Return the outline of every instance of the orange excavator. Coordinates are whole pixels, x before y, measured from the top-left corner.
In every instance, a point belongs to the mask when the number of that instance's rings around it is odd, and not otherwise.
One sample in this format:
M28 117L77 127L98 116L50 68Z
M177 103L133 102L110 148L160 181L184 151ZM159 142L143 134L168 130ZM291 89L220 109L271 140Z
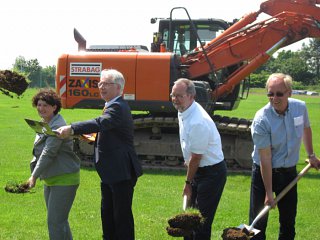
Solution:
M57 91L62 98L63 108L87 108L94 109L103 108L104 103L100 98L97 84L99 80L99 75L102 69L111 68L116 69L124 74L126 81L123 97L127 100L133 112L135 127L135 146L138 154L144 166L155 168L180 168L183 164L178 134L177 114L171 103L170 94L174 81L181 77L192 79L196 85L197 95L196 99L212 117L216 124L221 135L225 159L230 167L235 168L247 169L251 167L252 140L250 133L250 120L224 117L214 115L214 110L232 110L238 107L239 101L248 95L249 85L249 75L260 66L267 62L271 55L279 49L306 38L320 38L320 0L269 0L262 3L259 11L251 13L232 23L219 19L191 19L186 9L182 7L173 8L170 13L170 17L166 19L151 19L151 23L159 22L159 31L153 34L153 39L150 52L146 46L138 45L96 45L87 47L86 41L78 31L74 28L74 36L78 44L78 54L62 54L58 60L56 80ZM78 139L75 143L76 150L80 156L84 165L93 165L93 145ZM173 19L172 14L177 9L184 9L188 19ZM269 18L257 22L257 17L262 13L268 14Z

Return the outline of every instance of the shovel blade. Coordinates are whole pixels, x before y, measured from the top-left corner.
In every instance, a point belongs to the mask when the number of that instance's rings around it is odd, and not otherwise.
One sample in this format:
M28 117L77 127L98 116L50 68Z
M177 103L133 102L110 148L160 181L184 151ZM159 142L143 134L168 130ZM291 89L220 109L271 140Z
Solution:
M240 224L238 227L238 228L243 229L244 229L244 228L250 232L253 232L253 235L249 237L252 237L259 233L261 231L252 227L252 229L250 228L251 227L245 224Z

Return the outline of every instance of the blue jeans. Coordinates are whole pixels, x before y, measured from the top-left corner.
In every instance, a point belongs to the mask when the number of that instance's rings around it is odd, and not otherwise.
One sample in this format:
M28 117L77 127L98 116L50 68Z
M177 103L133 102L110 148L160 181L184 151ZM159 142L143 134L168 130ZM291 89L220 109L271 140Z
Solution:
M193 236L183 238L186 240L209 240L211 237L211 228L218 205L226 182L227 173L227 169L225 161L223 161L215 165L206 167L198 168L195 176L192 182L192 188L191 207L198 208L200 212L205 219L203 226L198 230L193 233Z
M280 225L279 234L278 240L293 240L295 237L295 221L297 210L297 184L278 202L277 206L279 213L279 221ZM260 211L264 208L265 194L265 189L260 170L259 166L253 164L252 172L250 202L249 223L251 224ZM272 186L273 190L277 196L297 175L297 171L294 167L293 169L284 171L277 171L273 168L272 179ZM255 236L250 240L266 240L266 230L268 218L268 213L263 217L255 224L254 228L258 229L262 231Z

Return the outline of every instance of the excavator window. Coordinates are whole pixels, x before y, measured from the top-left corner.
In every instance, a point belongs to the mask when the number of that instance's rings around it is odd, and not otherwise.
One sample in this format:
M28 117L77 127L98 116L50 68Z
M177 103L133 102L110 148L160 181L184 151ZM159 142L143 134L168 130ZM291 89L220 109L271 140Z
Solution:
M167 47L170 51L180 55L188 54L196 48L201 46L201 45L197 37L197 33L203 45L215 38L219 35L228 27L225 22L215 21L212 19L203 19L199 20L194 20L193 22L197 32L196 35L189 20L172 20L172 29L170 34L169 29L169 20L161 20L159 24L159 33L163 36L162 41ZM170 43L168 42L170 39Z
M177 19L170 21L170 19L161 19L159 22L159 29L157 33L154 33L154 36L162 36L160 37L154 37L152 45L152 52L160 52L160 46L162 43L166 47L167 51L173 52L182 55L187 54L191 52L201 45L197 36L198 35L203 45L204 45L221 34L226 29L231 25L229 23L220 19L215 19L212 18L208 19L196 19L192 20L192 23L186 19ZM195 32L192 25L195 27L197 34ZM170 30L170 25L171 27L171 33Z
M180 53L178 54L183 55L189 52L190 50L190 33L188 30L187 32L183 31L177 31L176 33L175 31L175 36L174 40L175 44L174 51L176 53Z
M179 26L175 29L174 34L173 40L174 42L173 52L178 54L183 55L188 53L197 47L200 47L201 45L197 38L196 34L193 33L191 27L190 29L190 25L185 25L183 26ZM218 27L213 28L209 25L196 25L197 31L197 33L203 45L215 38L223 32L223 28L216 28ZM214 31L211 30L214 29Z

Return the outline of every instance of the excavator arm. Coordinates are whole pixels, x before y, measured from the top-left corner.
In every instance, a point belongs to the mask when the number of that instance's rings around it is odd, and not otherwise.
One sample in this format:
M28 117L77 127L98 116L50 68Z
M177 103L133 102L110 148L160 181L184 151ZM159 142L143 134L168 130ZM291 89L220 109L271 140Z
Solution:
M194 79L226 67L240 63L245 63L227 78L225 82L219 84L218 88L212 92L214 100L231 92L237 84L260 66L267 62L271 55L280 48L284 47L308 37L315 38L320 38L320 7L316 4L320 4L320 0L269 0L261 4L259 11L246 15L239 21L228 29L222 34L204 46L181 58L183 64L189 66L188 70L190 78ZM261 13L265 13L271 16L270 18L253 24Z

